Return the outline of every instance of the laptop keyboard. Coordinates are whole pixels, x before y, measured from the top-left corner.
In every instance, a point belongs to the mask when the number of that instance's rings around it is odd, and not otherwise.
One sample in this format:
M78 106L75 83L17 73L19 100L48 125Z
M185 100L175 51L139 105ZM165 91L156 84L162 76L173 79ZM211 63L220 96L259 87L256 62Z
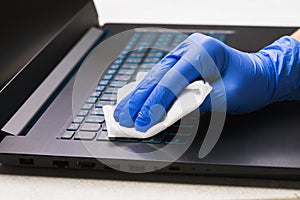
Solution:
M105 105L116 105L117 89L134 80L137 73L140 72L148 72L167 52L160 49L173 49L185 39L185 35L168 32L142 32L135 32L135 33L124 48L119 57L109 66L98 85L82 107L80 111L66 130L59 139L68 140L105 141L106 142L142 143L159 144L187 144L192 133L193 123L196 117L192 114L186 115L184 122L177 122L164 131L150 138L146 139L116 138L109 138L107 132L104 115L102 108ZM224 42L227 35L225 34L211 32L205 35L211 36ZM180 132L178 132L179 124L180 126ZM174 141L173 139L176 134L176 138ZM134 48L136 50L129 51ZM150 45L152 48L148 48Z

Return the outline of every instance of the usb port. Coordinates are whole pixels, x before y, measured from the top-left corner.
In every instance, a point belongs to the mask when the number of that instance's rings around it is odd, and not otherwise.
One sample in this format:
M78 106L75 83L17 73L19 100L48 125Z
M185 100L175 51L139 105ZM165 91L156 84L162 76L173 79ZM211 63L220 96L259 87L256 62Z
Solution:
M69 168L69 162L65 161L53 161L52 165L53 163L53 167L58 168Z
M27 165L29 166L32 165L30 166L34 165L34 159L25 158L21 158L20 160L19 158L19 163L22 165Z
M174 166L169 166L169 170L174 171L179 171L180 169L180 167Z
M93 162L82 161L78 161L77 164L80 168L85 169L93 169L94 168L96 164Z

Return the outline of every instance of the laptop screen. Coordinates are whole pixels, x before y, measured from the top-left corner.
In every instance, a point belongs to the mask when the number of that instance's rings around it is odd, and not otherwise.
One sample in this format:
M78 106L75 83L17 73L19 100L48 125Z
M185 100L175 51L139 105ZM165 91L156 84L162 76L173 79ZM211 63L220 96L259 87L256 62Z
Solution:
M0 10L0 19L1 23L0 42L0 91L2 91L7 84L11 81L13 77L17 75L26 65L41 49L49 40L61 27L74 13L74 11L78 10L87 0L74 1L70 0L55 1L51 0L45 0L41 1L35 0L29 0L25 1L6 1L1 3Z
M0 97L1 103L0 108L3 114L0 117L0 126L4 124L15 111L19 108L41 83L82 36L90 27L98 25L98 17L91 0L45 0L41 1L37 0L28 0L26 1L5 1L1 3L0 10L0 23L1 25L0 38Z

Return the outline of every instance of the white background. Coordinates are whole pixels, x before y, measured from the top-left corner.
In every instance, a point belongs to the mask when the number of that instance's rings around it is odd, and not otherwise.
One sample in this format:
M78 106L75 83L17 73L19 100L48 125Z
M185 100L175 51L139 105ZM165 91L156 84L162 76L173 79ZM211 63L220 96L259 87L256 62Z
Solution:
M100 24L111 22L144 23L186 24L199 24L242 25L257 25L262 26L266 25L271 26L296 26L300 27L300 0L95 0L96 5L99 12Z

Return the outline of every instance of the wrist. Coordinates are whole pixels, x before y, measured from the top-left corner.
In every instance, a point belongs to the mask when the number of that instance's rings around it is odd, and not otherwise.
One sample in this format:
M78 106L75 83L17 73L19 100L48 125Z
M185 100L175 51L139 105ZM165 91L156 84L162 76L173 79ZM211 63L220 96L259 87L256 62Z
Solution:
M287 100L295 100L300 99L300 42L293 37L289 36L285 36L275 41L275 42L270 45L264 48L259 52L262 56L266 66L270 71L268 72L269 80L274 83L273 91L271 89L271 102Z

